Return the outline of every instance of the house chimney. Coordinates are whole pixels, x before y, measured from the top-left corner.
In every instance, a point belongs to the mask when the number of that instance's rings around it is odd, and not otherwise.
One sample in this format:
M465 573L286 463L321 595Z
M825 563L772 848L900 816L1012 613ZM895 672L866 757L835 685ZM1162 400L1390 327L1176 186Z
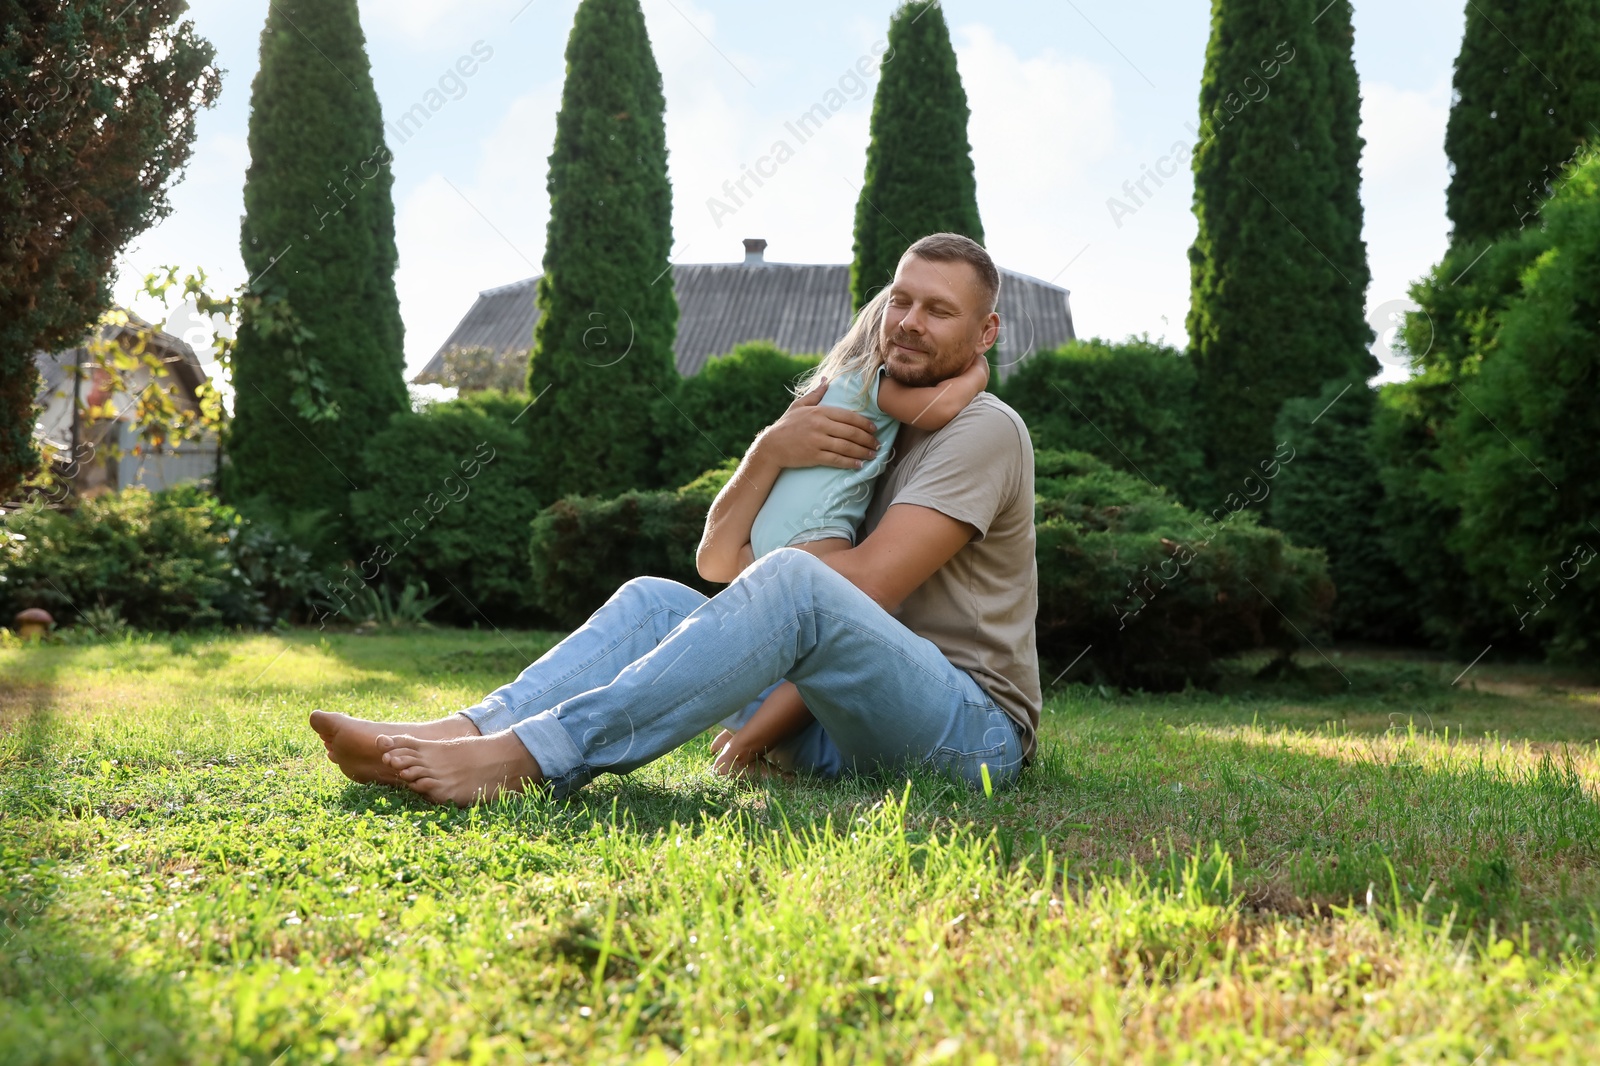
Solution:
M758 238L745 238L743 242L745 253L744 265L764 265L764 251L767 245L767 240Z

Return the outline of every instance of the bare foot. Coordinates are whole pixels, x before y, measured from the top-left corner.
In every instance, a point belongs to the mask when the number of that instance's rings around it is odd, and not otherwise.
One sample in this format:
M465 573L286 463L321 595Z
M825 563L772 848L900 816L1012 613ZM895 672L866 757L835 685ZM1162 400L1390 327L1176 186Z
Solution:
M480 799L492 800L503 792L519 792L543 783L542 770L517 736L508 730L486 736L468 736L444 740L429 739L411 735L378 735L377 746L387 767L398 774L401 784L435 802L467 807Z
M398 733L435 740L478 735L476 728L467 718L458 714L445 719L424 723L381 723L355 718L344 714L313 710L310 715L310 725L322 738L329 757L350 780L363 783L405 784L384 762L376 742L378 735Z

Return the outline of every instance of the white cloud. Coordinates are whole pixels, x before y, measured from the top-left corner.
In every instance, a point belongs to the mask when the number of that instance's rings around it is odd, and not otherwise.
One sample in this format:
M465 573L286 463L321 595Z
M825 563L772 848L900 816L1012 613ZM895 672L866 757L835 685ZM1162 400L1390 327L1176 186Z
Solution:
M869 25L858 20L829 56L763 64L718 40L714 18L690 4L645 3L652 43L663 73L670 175L674 194L675 262L731 262L741 258L743 237L766 237L772 261L837 262L848 256L855 198L864 165L868 121L877 68ZM804 142L785 126L825 98L839 106ZM759 185L745 174L749 167L768 171ZM853 68L865 57L870 73L864 80ZM784 141L786 161L778 165L773 148ZM714 198L733 211L731 216L707 204ZM724 185L745 184L730 196Z
M1117 141L1115 97L1111 75L1102 66L1045 49L1026 57L984 24L965 24L955 31L958 64L971 110L969 129L986 243L999 264L1072 289L1074 314L1083 306L1098 306L1103 314L1112 301L1143 297L1126 289L1101 292L1095 288L1103 268L1079 274L1065 269L1092 236L1101 240L1104 172ZM1080 335L1084 332L1082 314L1077 314Z
M1428 90L1403 90L1385 82L1365 81L1362 85L1362 134L1367 142L1362 160L1364 224L1372 281L1366 297L1369 313L1405 298L1410 285L1440 259L1447 247L1448 225L1444 203L1449 170L1443 144L1451 93L1448 74L1443 76ZM1404 378L1403 370L1385 366L1383 381Z
M549 205L545 185L559 99L559 84L549 84L511 101L495 130L480 142L480 154L469 172L446 175L433 159L421 161L431 169L397 207L396 231L400 255L396 284L405 321L408 374L417 372L441 345L480 291L540 273ZM403 147L397 153L397 168L411 165Z
M736 65L760 85L779 84L772 73L733 53L725 58L667 8L649 4L652 36L663 62L678 258L685 261L732 261L740 257L740 237L765 237L771 260L841 262L849 259L855 206L863 172L884 27L862 18L849 28L851 40L830 55L781 72L781 89L756 94L732 68ZM1064 192L1085 180L1085 170L1108 151L1114 137L1111 81L1100 67L1045 52L1023 59L984 25L968 25L957 31L958 62L973 113L969 128L986 231L995 250L1011 267L1038 272L1049 261L1054 273L1064 239L1058 205ZM802 141L790 125L815 104L838 106L819 130ZM764 156L769 178L728 192ZM713 24L689 8L685 11L716 41ZM773 147L782 141L794 154L777 165ZM708 204L712 198L734 211L727 213Z
M527 6L529 0L375 0L361 0L361 21L369 31L390 29L413 40L426 41L447 25L501 21L509 24L512 19L526 17L518 13Z
M1024 59L988 26L974 24L961 26L956 32L958 64L970 106L969 137L973 145L979 187L999 209L1014 201L1015 194L1026 194L1030 200L1040 194L1082 181L1092 164L1108 154L1115 140L1112 81L1104 68L1081 60L1060 58L1049 50Z
M1443 140L1450 99L1450 82L1446 77L1426 91L1404 90L1383 82L1367 82L1362 85L1362 134L1367 143L1363 155L1363 178L1369 181L1382 181L1395 177L1410 178L1429 171L1435 179L1444 166Z

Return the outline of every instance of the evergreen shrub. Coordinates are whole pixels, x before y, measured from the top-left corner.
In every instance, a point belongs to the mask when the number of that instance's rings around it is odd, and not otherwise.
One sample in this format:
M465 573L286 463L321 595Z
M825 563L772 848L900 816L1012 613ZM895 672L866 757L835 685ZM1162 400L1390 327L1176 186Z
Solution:
M1273 525L1301 544L1322 547L1328 554L1330 575L1337 589L1333 627L1337 637L1392 643L1416 639L1418 597L1388 549L1379 518L1385 493L1371 444L1376 394L1359 379L1330 381L1319 396L1286 401L1274 430L1277 439L1292 442L1296 455L1276 480L1267 508Z
M1491 345L1463 367L1460 408L1443 432L1440 453L1452 503L1459 507L1461 522L1446 535L1475 583L1496 604L1496 618L1514 623L1516 633L1531 635L1556 659L1593 664L1600 649L1600 447L1600 414L1594 399L1600 390L1600 156L1571 172L1546 208L1540 241L1549 245L1522 275L1520 294L1506 307Z
M696 570L695 553L711 503L738 464L732 460L676 490L630 491L611 498L569 496L551 505L534 518L529 546L535 603L564 627L577 628L625 582L636 576L656 576L676 580L711 595L720 587L702 580Z
M1322 551L1295 547L1278 531L1260 527L1253 512L1221 510L1221 517L1201 516L1143 482L1083 452L1042 452L1036 456L1040 655L1060 670L1092 643L1081 672L1120 686L1169 689L1212 680L1216 658L1266 646L1286 653L1306 646L1295 627L1315 639L1326 632L1333 595ZM535 518L530 546L537 602L564 626L575 628L632 576L668 577L712 595L719 587L698 579L693 558L710 504L737 464L731 461L675 491L629 492L610 499L570 497L551 505Z
M397 415L366 444L364 459L371 487L351 495L362 558L345 563L341 584L351 592L370 584L399 589L408 583L424 582L434 594L447 597L431 617L458 624L528 625L543 621L534 607L526 547L527 530L541 505L531 486L531 445L521 423L534 416L525 393L486 390Z
M817 356L792 356L768 341L752 341L737 346L728 354L710 359L695 376L682 380L671 399L662 398L654 412L657 437L662 441L661 481L668 485L682 484L717 464L741 457L757 434L782 415L794 398L789 389L801 375L818 363Z
M1197 503L1208 497L1194 364L1177 350L1146 338L1131 338L1119 344L1096 339L1074 341L1059 348L1036 353L1017 366L1000 391L1004 400L1024 418L1037 449L1082 451L1098 457L1116 469L1152 480L1188 503Z
M235 556L235 543L246 527L241 515L196 486L188 485L154 493L138 486L84 501L71 513L30 506L7 514L0 535L0 619L7 622L24 607L43 607L63 626L92 611L111 618L110 609L135 628L170 631L228 626L264 626L273 619L266 600L280 590L255 587ZM288 580L305 584L305 570Z
M1271 647L1286 656L1326 634L1334 595L1323 551L1294 546L1280 531L1262 527L1249 505L1203 517L1136 476L1114 470L1095 456L1073 451L1036 452L1036 521L1039 598L1037 642L1046 681L1083 655L1072 675L1127 687L1167 690L1212 683L1217 659L1249 650ZM1262 475L1269 479L1288 465L1271 460Z

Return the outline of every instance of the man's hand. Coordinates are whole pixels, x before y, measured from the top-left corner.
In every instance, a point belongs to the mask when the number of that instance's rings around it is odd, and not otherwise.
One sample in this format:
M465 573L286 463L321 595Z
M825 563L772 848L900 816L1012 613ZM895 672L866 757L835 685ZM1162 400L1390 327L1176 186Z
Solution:
M758 435L750 450L760 452L766 461L778 468L821 466L856 468L875 455L878 448L874 424L865 415L838 407L820 406L828 383L825 377L809 392L793 401L782 416Z

